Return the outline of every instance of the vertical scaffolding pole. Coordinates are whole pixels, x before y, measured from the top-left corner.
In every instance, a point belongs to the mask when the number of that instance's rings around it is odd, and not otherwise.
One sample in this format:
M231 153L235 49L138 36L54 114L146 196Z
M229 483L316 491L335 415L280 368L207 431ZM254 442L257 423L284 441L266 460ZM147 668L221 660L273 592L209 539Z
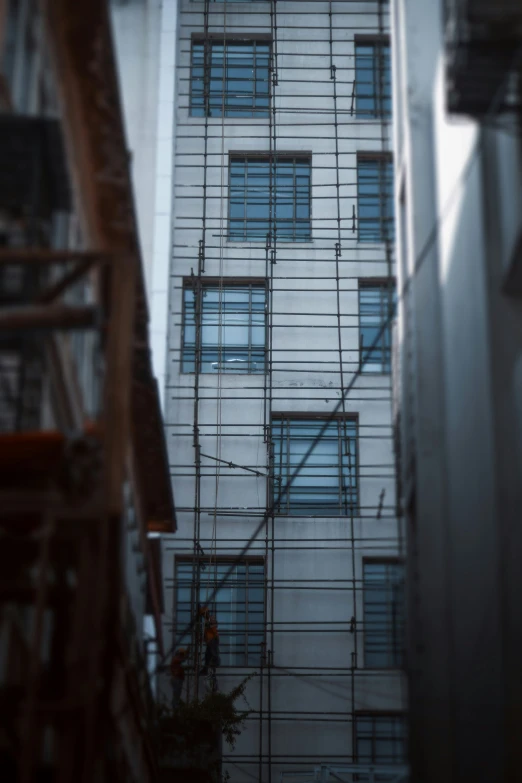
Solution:
M344 391L345 387L342 338L340 281L340 260L342 256L342 229L340 189L339 148L339 119L337 85L337 69L334 56L334 41L333 37L334 23L334 14L331 0L329 2L330 78L332 82L333 94L336 188L336 221L337 239L335 246L336 313L337 327L340 391L342 402L341 450L346 450L346 454L340 454L340 482L342 491L348 491L349 497L350 527L349 544L352 575L352 605L353 649L351 654L350 681L350 705L352 741L352 761L355 757L355 694L357 662L357 614L356 571L353 498L352 475L353 470L350 440L346 431L346 404ZM348 474L349 488L344 488L343 465L343 456L348 458Z
M267 506L272 507L273 465L273 445L271 428L273 397L273 313L274 267L277 263L277 135L277 113L275 97L275 89L278 84L278 41L277 0L271 0L270 11L271 45L271 58L269 116L269 167L270 171L269 202L269 235L273 244L268 261L269 301L269 357L268 417L269 459L267 472L269 476L267 483ZM267 671L267 679L268 701L267 705L268 719L268 783L272 783L272 686L272 668L274 664L275 642L274 631L275 609L274 602L275 594L275 510L274 507L267 521L267 543L270 539L269 592L270 618L269 623L269 631L270 646L268 650Z
M194 288L195 348L193 423L193 440L195 472L194 519L193 552L193 586L191 592L191 616L196 617L199 602L201 579L200 555L202 550L201 543L201 450L199 420L199 397L202 350L202 312L203 302L202 277L205 271L207 219L207 179L208 157L208 121L210 109L210 72L212 56L209 33L209 0L205 0L204 6L203 39L203 81L204 129L202 220L201 238L198 253L197 274L192 280ZM193 625L192 642L194 653L194 697L197 697L199 688L199 673L201 661L201 630L199 621Z

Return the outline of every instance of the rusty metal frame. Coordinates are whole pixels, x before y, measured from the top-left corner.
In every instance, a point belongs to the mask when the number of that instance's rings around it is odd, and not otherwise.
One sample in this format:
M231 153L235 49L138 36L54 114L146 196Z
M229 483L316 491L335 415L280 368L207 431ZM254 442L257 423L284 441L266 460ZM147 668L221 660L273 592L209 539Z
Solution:
M153 375L148 336L148 313L107 2L103 0L40 0L45 36L61 93L62 125L75 200L81 207L88 250L0 249L0 267L20 264L32 268L62 267L53 281L34 298L0 312L0 331L96 329L101 334L106 362L102 414L93 438L101 455L101 470L86 502L70 497L52 477L58 465L46 465L42 483L41 468L32 489L33 474L26 472L27 486L0 486L0 526L9 534L26 536L32 558L35 544L41 537L40 558L34 561L42 579L28 589L34 591L36 614L29 665L23 698L18 707L24 730L20 735L17 756L21 783L29 783L37 772L43 727L49 722L58 729L61 748L55 773L58 783L74 779L89 783L111 765L107 755L107 736L127 737L125 766L131 766L139 756L139 779L152 782L155 770L152 748L144 718L146 700L140 678L134 675L123 627L124 583L119 566L122 535L123 485L130 472L140 498L141 534L145 544L148 524L170 531L175 530L175 516L157 385ZM48 585L48 572L54 565L55 550L64 547L74 566L77 584L70 598L70 623L66 630L67 643L60 658L64 674L60 692L50 700L42 691L41 646L43 613L51 606L57 592ZM71 286L93 272L96 303L71 307L61 299ZM158 579L150 578L156 624L160 623L161 600ZM147 547L146 561L151 574L160 564ZM22 602L27 600L27 585L12 586ZM64 460L65 446L53 445L55 460ZM64 381L61 398L72 392ZM65 424L75 417L64 411Z

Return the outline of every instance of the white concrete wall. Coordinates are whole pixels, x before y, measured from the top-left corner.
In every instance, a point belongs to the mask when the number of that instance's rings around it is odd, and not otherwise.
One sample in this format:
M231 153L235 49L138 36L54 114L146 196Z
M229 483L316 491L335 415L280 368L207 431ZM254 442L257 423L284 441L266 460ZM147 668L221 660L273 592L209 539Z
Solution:
M410 440L405 427L404 485L413 485L416 502L409 515L411 720L413 777L424 781L457 780L509 780L520 760L513 722L519 719L520 677L514 663L522 642L521 624L517 612L521 570L515 567L513 551L520 549L519 511L521 496L522 443L519 410L522 353L520 300L505 295L504 282L516 239L522 183L519 140L511 133L484 127L462 116L450 116L446 113L443 34L440 3L396 0L393 9L395 46L405 54L395 65L394 88L404 96L401 115L396 117L397 181L397 206L406 185L405 220L399 222L399 247L405 251L400 284L409 284L401 312L403 367L409 367L408 388L402 394L403 418L414 434Z
M162 401L165 381L169 267L172 236L171 226L173 174L172 157L175 130L174 117L177 12L177 0L112 0L111 9L128 143L132 159L132 170L138 222L150 312L150 333L154 371L157 377Z
M161 6L160 0L112 0L111 10L119 76L128 147L131 157L131 165L139 230L147 284L149 291L152 269L154 228L155 178L156 179L158 102Z
M361 580L363 556L395 556L398 552L391 431L390 376L368 375L358 378L346 401L346 412L359 415L360 515L354 519L355 570L353 574L350 518L275 518L274 529L264 530L248 554L267 555L267 574L275 576L275 592L268 591L267 617L273 608L276 632L267 635L267 647L273 651L271 698L272 716L272 779L285 769L310 769L322 760L350 761L352 710L401 710L404 693L399 673L363 670L362 595L360 580L356 595L358 671L353 682L349 670L355 637L347 630L354 611L349 579ZM329 3L277 3L279 85L275 88L277 151L312 153L312 242L278 243L277 262L273 269L273 335L272 412L316 412L328 416L340 398L335 251L337 210L333 85L330 79ZM205 119L188 116L191 33L203 34L203 2L181 2L174 161L173 250L170 287L169 334L165 414L178 517L178 534L164 548L166 639L175 640L174 555L193 552L195 488L193 435L194 409L194 376L180 373L182 283L198 265L198 246L202 230ZM358 365L358 280L387 277L389 270L383 245L359 245L352 231L352 207L356 205L356 153L390 147L379 121L366 121L350 116L354 60L354 33L379 33L376 4L333 2L333 58L338 70L339 148L342 257L339 264L344 385L349 384ZM208 119L207 238L205 276L232 278L266 278L265 243L220 241L221 213L228 222L228 152L270 152L268 119ZM202 452L235 462L267 472L267 447L263 437L266 401L263 375L226 375L221 378L220 405L218 376L200 375L199 427ZM222 466L216 498L216 462L203 458L201 488L201 546L210 554L214 506L218 505L217 532L219 555L236 555L254 532L266 507L266 478ZM270 33L269 3L226 4L226 32ZM228 767L233 781L244 781L258 774L259 724L253 715ZM210 3L210 33L224 32L224 6ZM252 669L220 669L220 689L227 689ZM248 701L257 710L261 701L258 677L249 684ZM263 730L263 780L267 780L268 726L265 715ZM383 519L376 519L381 490L385 490ZM263 709L268 707L267 674L264 670ZM245 510L231 517L224 514L231 506ZM280 580L303 579L302 588ZM303 360L299 373L289 361ZM224 437L217 442L218 420ZM273 536L275 545L273 561L270 553Z
M432 761L432 778L445 779L450 727L448 676L449 638L446 627L449 595L443 588L447 565L446 431L444 413L441 292L437 259L439 242L434 232L437 210L437 166L434 137L433 81L440 50L440 38L428 32L440 28L440 11L436 3L395 2L392 8L393 38L394 145L396 152L396 193L400 356L401 372L402 478L408 537L408 574L410 584L419 586L409 601L410 653L417 660L415 687L410 689L410 752L413 765L421 763L431 736L438 737L439 753ZM428 589L433 583L441 586L438 591Z

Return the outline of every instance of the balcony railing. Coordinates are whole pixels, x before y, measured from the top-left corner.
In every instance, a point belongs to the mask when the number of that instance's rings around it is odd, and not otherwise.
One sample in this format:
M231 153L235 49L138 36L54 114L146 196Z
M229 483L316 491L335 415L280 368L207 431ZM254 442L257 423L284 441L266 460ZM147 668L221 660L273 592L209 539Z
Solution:
M520 111L522 107L522 3L517 0L447 0L445 4L446 22L446 52L447 98L448 110L453 113L468 115L479 120L489 116Z

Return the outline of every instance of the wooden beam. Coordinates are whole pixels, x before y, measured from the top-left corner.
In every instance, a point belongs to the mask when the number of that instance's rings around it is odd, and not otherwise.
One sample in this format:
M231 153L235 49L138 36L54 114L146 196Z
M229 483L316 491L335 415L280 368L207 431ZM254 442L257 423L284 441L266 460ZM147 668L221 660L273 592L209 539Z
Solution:
M63 431L78 431L82 428L83 414L81 404L78 399L78 392L77 385L70 378L77 368L70 354L64 355L70 346L64 346L59 334L54 332L47 334L45 344L49 373L49 387L52 399L56 401L56 409L55 420L57 427Z
M64 127L77 190L81 195L83 212L91 245L111 253L109 306L111 315L108 321L104 404L103 416L107 424L105 445L106 449L108 514L112 516L121 512L125 461L130 446L132 371L132 347L136 314L136 289L139 281L140 254L131 180L108 7L106 0L46 0L46 22L60 74L60 84L63 102L67 109L64 118Z
M147 523L147 532L154 532L165 533L170 534L174 532L172 520L159 521L155 520L149 520Z
M59 297L72 285L84 276L92 268L94 261L90 257L76 264L73 270L68 272L42 293L36 300L42 303L51 302Z
M65 250L50 250L27 248L0 248L0 266L17 264L40 265L66 264L72 262L85 262L89 259L92 264L99 263L107 263L112 259L109 253L97 251Z
M40 516L43 508L54 515L57 527L57 533L65 538L74 537L83 533L89 528L83 525L77 526L80 522L90 523L94 519L100 519L104 509L101 491L91 497L80 505L68 501L58 489L49 490L45 489L31 489L23 491L18 489L0 487L0 505L4 519L21 517L21 521L29 516L34 515Z
M89 329L95 327L99 310L96 306L89 305L85 306L74 307L58 304L60 305L36 305L10 308L0 311L0 330L31 329Z
M107 423L106 453L107 483L109 509L112 514L120 514L122 506L122 489L125 476L125 465L130 445L132 373L133 349L133 331L135 315L137 268L136 258L122 257L118 263L113 263L111 270L111 316L108 326L106 363L104 411Z

